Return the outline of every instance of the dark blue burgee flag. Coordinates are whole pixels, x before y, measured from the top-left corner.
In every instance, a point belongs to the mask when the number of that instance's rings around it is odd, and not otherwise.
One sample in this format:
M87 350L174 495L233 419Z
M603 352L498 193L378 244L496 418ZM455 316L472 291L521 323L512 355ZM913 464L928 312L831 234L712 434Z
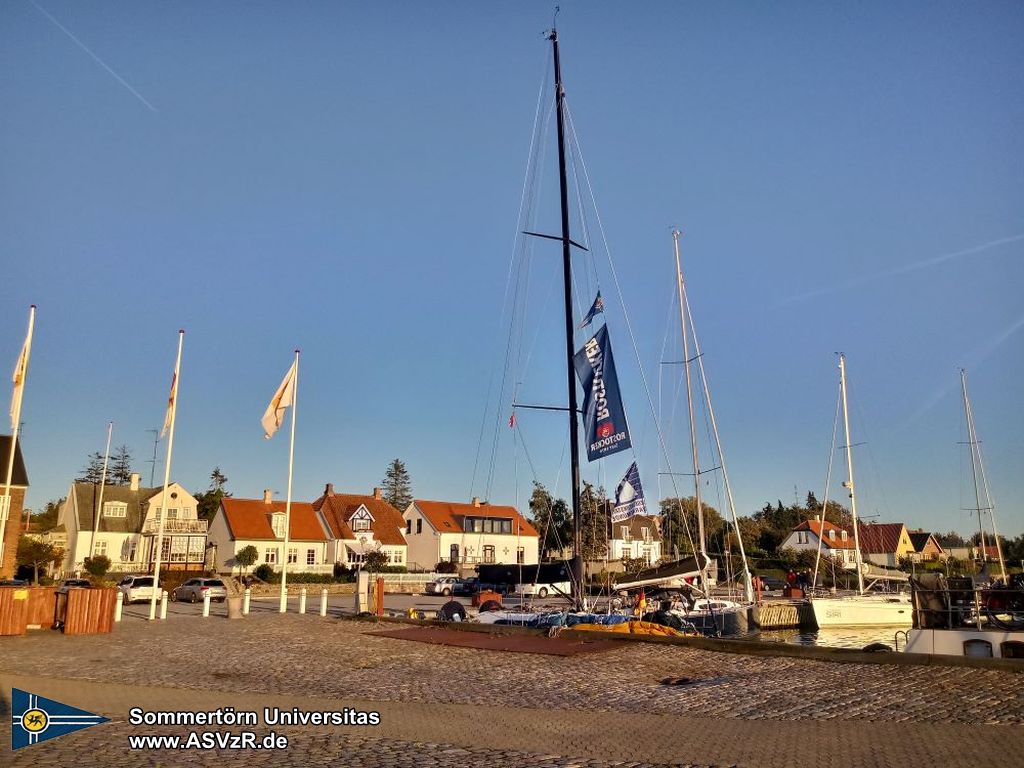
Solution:
M636 515L646 515L646 509L643 492L640 480L637 463L633 461L616 490L615 501L611 517L613 523L622 521Z
M108 718L98 715L34 694L18 689L12 689L12 749L18 749L102 723L107 722Z
M603 299L599 290L591 307L578 327L580 329L584 328L590 324L596 315L603 312Z
M587 446L588 460L593 461L630 448L631 444L625 415L621 400L607 327L603 326L574 357L574 366L584 390L583 414Z

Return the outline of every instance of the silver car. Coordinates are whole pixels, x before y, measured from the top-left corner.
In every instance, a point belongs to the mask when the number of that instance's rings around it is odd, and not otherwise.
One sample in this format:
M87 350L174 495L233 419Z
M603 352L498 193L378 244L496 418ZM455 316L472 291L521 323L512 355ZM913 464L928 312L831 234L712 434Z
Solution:
M193 603L203 600L205 594L209 594L211 600L223 602L227 596L226 588L222 580L211 578L194 578L188 580L171 592L171 599L177 601L189 601Z

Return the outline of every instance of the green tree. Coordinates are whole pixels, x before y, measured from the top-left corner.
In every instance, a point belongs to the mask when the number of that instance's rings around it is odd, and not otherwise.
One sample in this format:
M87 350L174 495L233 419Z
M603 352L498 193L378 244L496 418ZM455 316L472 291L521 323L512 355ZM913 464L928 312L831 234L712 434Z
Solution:
M661 500L660 505L663 522L663 542L669 552L691 553L697 545L698 527L695 497L667 498ZM705 535L711 549L710 542L719 540L725 526L725 521L716 509L702 501L702 512L704 520ZM687 536L687 529L694 545Z
M580 495L580 554L585 561L604 558L607 551L610 521L610 503L603 487L595 487L585 480Z
M96 555L92 557L86 557L84 561L84 568L89 574L99 579L103 578L109 570L111 566L111 561L106 555Z
M129 447L125 445L121 445L115 449L114 453L110 457L110 461L108 466L107 483L113 485L129 485L132 472L132 458Z
M411 481L409 474L403 462L396 458L388 465L382 484L383 488L383 498L399 511L403 513L412 501Z
M532 495L529 504L535 527L542 538L540 545L543 553L549 551L556 551L572 545L572 524L567 504L563 499L554 500L543 484L535 481Z
M87 465L81 470L82 475L75 481L81 483L90 483L98 485L101 481L103 476L104 458L104 454L98 452L94 452L87 457Z
M51 530L57 526L60 507L65 500L63 497L61 499L48 501L42 511L36 513L31 516L31 522L35 532L45 532Z
M388 556L383 552L378 550L369 552L364 556L363 564L366 570L371 572L378 573L382 571L388 564Z
M235 562L240 566L240 573L244 573L244 569L251 567L256 561L259 555L257 548L252 545L248 545L235 554Z
M226 491L227 476L222 473L219 466L215 466L210 475L211 482L207 491L193 494L197 501L197 515L199 519L212 520L220 506L223 499L232 495Z
M33 582L38 585L39 581L39 568L51 565L57 566L63 559L64 551L54 545L23 534L19 539L16 554L17 564L33 568Z

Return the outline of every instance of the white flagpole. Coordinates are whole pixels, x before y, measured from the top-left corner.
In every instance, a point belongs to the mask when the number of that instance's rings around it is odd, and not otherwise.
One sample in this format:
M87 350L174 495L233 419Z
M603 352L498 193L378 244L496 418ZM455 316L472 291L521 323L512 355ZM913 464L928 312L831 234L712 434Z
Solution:
M185 330L179 330L179 342L172 386L173 390L172 395L174 400L170 403L171 415L168 442L165 464L165 474L161 499L162 508L158 523L153 580L153 589L150 605L149 620L155 620L158 593L164 526L167 516L168 504L167 493L170 475L175 429L176 412L178 403L178 393L180 389L180 368Z
M298 382L299 374L299 360L300 350L296 349L295 354L294 373L291 410L292 414L289 456L288 478L285 517L285 525L284 542L281 575L281 589L279 609L281 613L287 612L287 589L286 578L288 559L288 549L290 529L290 514L292 498L293 470Z
M90 540L89 553L90 557L94 556L95 546L95 539L98 529L99 519L102 512L104 491L111 444L113 421L108 422L108 434L105 454L100 486L99 496L96 508L94 511L94 525Z
M32 304L30 308L28 331L25 344L25 358L21 382L17 385L13 394L12 411L12 433L6 473L3 501L6 506L4 514L0 516L0 568L2 568L5 556L6 527L12 506L11 501L11 487L14 463L20 426L21 408L33 336L36 305ZM21 365L20 357L17 365Z

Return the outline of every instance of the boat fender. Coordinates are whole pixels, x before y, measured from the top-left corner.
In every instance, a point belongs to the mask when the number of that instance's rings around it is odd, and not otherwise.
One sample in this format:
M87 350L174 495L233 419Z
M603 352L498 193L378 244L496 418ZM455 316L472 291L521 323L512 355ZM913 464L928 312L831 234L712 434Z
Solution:
M884 643L876 642L867 645L863 647L862 651L867 652L892 652L894 648Z

